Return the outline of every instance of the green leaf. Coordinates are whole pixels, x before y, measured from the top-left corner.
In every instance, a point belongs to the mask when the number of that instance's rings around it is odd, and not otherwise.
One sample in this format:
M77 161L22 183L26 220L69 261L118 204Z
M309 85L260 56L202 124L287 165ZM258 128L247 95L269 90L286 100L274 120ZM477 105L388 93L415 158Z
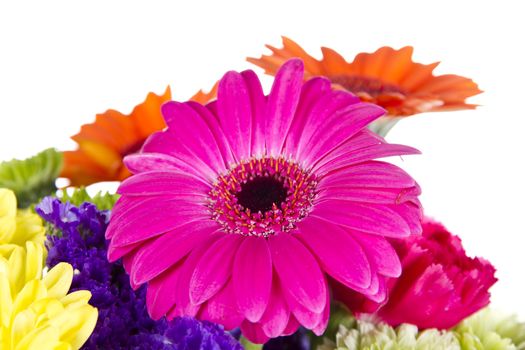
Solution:
M81 187L83 188L78 188L69 193L67 190L63 190L59 193L59 197L62 202L66 202L69 201L72 205L78 206L85 202L89 202L94 204L100 210L108 210L112 209L115 203L121 195L116 194L112 194L108 192L104 193L100 192L93 196L89 195L85 188Z
M252 343L247 339L242 336L241 335L240 342L241 344L245 350L260 350L263 348L263 344L256 344Z
M22 160L15 159L0 163L0 187L13 190L16 194L19 208L26 208L35 203L45 196L53 193L57 190L55 182L60 173L63 163L62 153L54 149L47 149L32 157Z

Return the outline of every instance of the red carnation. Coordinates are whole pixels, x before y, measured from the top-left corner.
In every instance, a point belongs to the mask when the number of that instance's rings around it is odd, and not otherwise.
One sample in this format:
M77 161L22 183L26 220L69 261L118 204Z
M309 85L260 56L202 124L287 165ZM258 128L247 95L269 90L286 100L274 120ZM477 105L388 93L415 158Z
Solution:
M369 313L374 312L383 320L394 327L402 323L410 323L422 328L437 328L444 329L452 327L471 314L488 305L490 297L489 289L497 280L494 275L495 269L489 262L481 258L468 258L458 237L451 234L442 224L427 218L422 222L423 234L392 242L401 260L403 268L402 275L397 279L388 279L385 287L388 294L388 300L382 304L376 303L343 288L336 282L332 282L335 297L346 304L352 310L357 313Z

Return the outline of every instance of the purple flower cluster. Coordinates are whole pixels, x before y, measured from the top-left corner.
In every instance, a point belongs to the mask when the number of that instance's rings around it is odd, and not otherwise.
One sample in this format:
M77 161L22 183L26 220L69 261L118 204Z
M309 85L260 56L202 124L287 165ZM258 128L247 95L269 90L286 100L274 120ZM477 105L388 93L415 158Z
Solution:
M73 266L76 272L74 276L71 291L86 289L91 291L92 297L89 303L99 309L99 319L93 333L82 349L130 349L145 350L153 349L166 350L170 349L185 350L201 349L206 350L241 350L242 346L219 326L209 322L200 322L191 318L177 318L170 322L163 319L154 322L148 315L145 302L146 298L146 290L144 286L135 291L130 287L129 279L120 261L109 263L107 259L107 244L104 236L110 216L109 211L99 211L95 205L87 202L77 207L68 203L63 203L56 198L46 197L36 208L37 213L52 226L46 243L48 250L47 266L52 267L60 262L68 262Z

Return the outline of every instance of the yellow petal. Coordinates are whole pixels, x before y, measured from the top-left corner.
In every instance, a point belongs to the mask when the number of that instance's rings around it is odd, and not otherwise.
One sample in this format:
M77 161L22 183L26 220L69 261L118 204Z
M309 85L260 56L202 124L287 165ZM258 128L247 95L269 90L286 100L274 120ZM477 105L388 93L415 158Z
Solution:
M59 339L59 330L51 326L47 326L34 329L23 338L22 341L16 344L15 350L53 350L57 348L61 343Z
M0 256L0 328L5 327L9 324L11 316L12 311L13 303L8 272L8 263L6 259Z
M26 251L21 247L17 246L12 251L8 259L9 277L12 293L18 293L22 288L26 282L25 277L25 273Z
M31 305L31 309L38 315L38 319L36 321L36 325L40 326L49 324L49 319L50 319L59 315L64 311L64 307L61 302L53 298L45 298L35 302Z
M0 188L0 217L9 217L14 218L16 215L17 206L17 202L16 197L13 191L5 188Z
M29 309L24 311L17 314L16 315L11 325L11 330L10 335L12 344L17 344L21 342L25 335L31 332L35 328L37 319L37 314L33 311Z
M12 251L19 248L19 246L14 244L0 244L0 256L4 257L5 259L9 259L10 255L11 255Z
M48 291L48 297L53 298L61 298L67 294L71 286L73 275L73 269L71 265L67 263L59 263L50 270L46 275L43 280L43 282L46 287Z
M16 214L17 206L16 197L13 191L4 188L0 188L0 244L6 243L10 242L14 233L16 229Z
M83 305L83 304L87 304L91 297L92 296L90 291L86 290L80 290L69 294L62 298L60 300L64 307L73 308L79 307Z
M34 279L40 279L42 275L43 264L44 256L44 249L43 245L38 243L32 242L26 242L25 246L26 246L25 272L25 282L30 281Z
M13 311L14 314L21 312L29 307L33 303L37 301L46 297L47 293L46 289L44 285L40 280L34 280L27 283L18 294L14 300Z
M63 342L58 343L53 349L54 350L71 350L73 349L71 345L67 343Z
M98 310L90 305L85 305L72 311L67 309L64 313L64 322L61 328L61 334L60 339L65 342L70 343L73 349L79 349L87 340L93 331L96 325L98 317ZM54 320L58 318L55 317Z
M36 214L28 210L18 210L16 217L16 229L14 234L12 238L12 243L14 243L23 246L26 241L33 241L40 244L43 244L45 240L45 230L42 219Z

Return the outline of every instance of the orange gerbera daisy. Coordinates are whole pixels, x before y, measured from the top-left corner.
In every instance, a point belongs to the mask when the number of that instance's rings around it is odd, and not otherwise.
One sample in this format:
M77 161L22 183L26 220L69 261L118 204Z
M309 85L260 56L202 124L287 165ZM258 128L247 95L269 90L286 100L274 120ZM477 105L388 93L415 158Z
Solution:
M466 98L482 92L472 80L461 76L451 74L435 76L433 71L439 63L432 63L427 65L413 62L411 56L414 49L409 46L396 50L389 47L383 47L372 53L359 53L350 64L340 54L329 48L321 47L323 58L319 61L307 53L296 43L287 37L283 37L283 48L276 48L269 45L265 45L272 51L272 55L263 55L259 58L248 58L247 60L265 69L267 74L274 75L282 64L289 59L295 57L301 58L305 63L305 79L315 76L327 76L336 87L350 91L365 101L377 104L386 109L390 117L396 117L407 116L423 112L465 109L471 109L477 106L465 102Z
M60 175L69 179L72 186L88 185L99 181L121 181L130 175L122 160L127 155L139 151L147 137L156 131L162 130L166 125L161 114L161 104L171 100L171 92L168 86L163 95L149 93L144 102L136 106L130 114L126 115L111 109L102 114L97 114L95 122L81 126L80 132L71 138L78 143L78 150L64 152L64 166ZM204 103L211 99L215 94L213 90L207 94L200 91L191 98L195 101Z

